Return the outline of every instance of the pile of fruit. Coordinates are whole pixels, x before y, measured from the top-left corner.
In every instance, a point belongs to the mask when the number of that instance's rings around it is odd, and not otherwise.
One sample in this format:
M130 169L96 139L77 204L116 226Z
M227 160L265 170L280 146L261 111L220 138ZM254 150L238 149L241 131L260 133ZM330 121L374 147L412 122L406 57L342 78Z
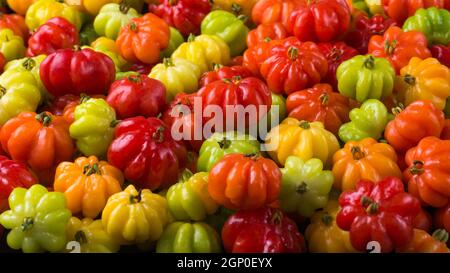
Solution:
M78 245L81 252L116 252L125 250L170 253L250 252L255 253L316 252L364 252L376 244L382 252L449 252L450 201L450 0L225 0L2 0L0 27L0 248L31 252L70 252L73 245ZM182 128L183 137L218 120L210 116L195 116L211 105L225 112L228 106L256 108L256 117L223 116L223 126L211 125L212 134L177 139L174 133ZM268 129L255 135L249 132L255 127ZM237 127L238 121L244 121L244 131Z

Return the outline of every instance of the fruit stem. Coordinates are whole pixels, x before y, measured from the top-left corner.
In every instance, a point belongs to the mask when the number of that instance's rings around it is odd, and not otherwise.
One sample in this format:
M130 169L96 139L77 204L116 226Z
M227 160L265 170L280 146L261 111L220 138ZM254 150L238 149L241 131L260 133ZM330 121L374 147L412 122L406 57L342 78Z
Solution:
M39 122L41 122L44 127L48 127L50 124L52 120L51 116L46 112L43 112L35 116L35 119Z
M432 237L436 240L443 243L447 243L449 236L448 232L444 229L437 229L437 230L433 232Z
M35 60L31 58L27 58L23 63L22 65L27 71L31 71L36 65L36 61Z
M130 9L132 7L126 2L128 1L124 0L120 2L120 4L119 8L120 12L126 15Z
M135 204L140 202L142 198L141 193L142 195L142 189L140 189L135 197L135 195L130 195L130 200L129 198L130 204Z
M87 239L86 234L82 231L80 230L76 232L74 236L75 240L81 244L86 244L88 242Z
M239 14L242 10L242 8L239 4L233 3L231 6L232 13L233 11L235 14Z
M363 153L360 148L361 147L356 146L352 146L354 147L351 147L351 152L354 160L359 160L365 157L364 151Z
M399 105L391 109L392 113L396 116L401 113L404 109L405 108L403 104L400 103Z
M0 86L0 98L5 95L7 90L6 89L6 88L1 85Z
M296 193L301 194L303 194L307 192L308 190L308 185L304 182L302 181L296 188Z
M240 15L236 18L244 23L246 23L247 19L248 21L248 16L242 14Z
M327 94L326 92L322 94L319 98L321 102L321 103L323 106L327 106L329 102L329 97L328 92Z
M196 38L194 34L192 33L190 33L188 37L187 42L191 42L195 41L195 37Z
M322 215L321 220L326 226L330 226L333 220L334 220L332 216L327 213L327 214Z
M218 63L213 63L213 70L216 71L217 71L223 67L223 65Z
M301 121L299 125L301 128L306 129L310 129L311 127L309 122L307 121Z
M281 211L280 210L276 210L276 211L273 215L271 221L272 224L277 225L281 225L283 217L283 215Z
M165 128L163 126L159 126L161 127L158 127L156 131L154 132L152 137L159 143L162 143L164 140L164 134Z
M231 146L232 142L233 141L229 140L225 137L224 136L223 140L219 141L218 143L221 149L227 149Z
M390 56L394 54L395 49L397 42L397 40L393 40L391 43L389 40L386 40L384 46L384 50L386 53L386 54Z
M415 85L416 79L415 81L415 77L411 76L413 75L407 74L404 76L404 80L407 84L411 85Z
M169 67L174 66L174 64L171 58L165 58L163 59L163 63L167 69L168 66Z
M90 97L84 93L83 92L80 96L80 104L82 104L86 102L90 99Z
M183 183L188 181L194 174L190 170L186 168L186 170L185 168L180 176L180 182Z
M250 153L252 154L245 154L244 157L246 157L256 161L259 157L259 155L255 153Z
M83 173L85 176L89 176L93 174L100 174L100 172L99 168L98 163L94 163L93 165L86 164L83 168Z
M295 60L298 56L298 49L294 47L290 47L288 50L288 56L291 60Z
M413 163L413 165L410 170L410 173L414 175L419 175L423 173L424 172L423 165L424 164L423 161L418 160L414 160Z
M23 219L23 223L21 225L21 230L24 232L32 228L34 223L34 219L31 217L26 217Z
M141 82L141 76L135 75L131 75L127 77L128 80L133 83L140 84Z
M131 31L136 32L138 31L138 25L134 22L133 21L131 22L129 27Z
M111 120L110 127L110 128L114 128L122 121L120 120L113 120L112 122Z
M369 69L373 69L375 65L375 60L373 56L371 54L364 62L364 66Z

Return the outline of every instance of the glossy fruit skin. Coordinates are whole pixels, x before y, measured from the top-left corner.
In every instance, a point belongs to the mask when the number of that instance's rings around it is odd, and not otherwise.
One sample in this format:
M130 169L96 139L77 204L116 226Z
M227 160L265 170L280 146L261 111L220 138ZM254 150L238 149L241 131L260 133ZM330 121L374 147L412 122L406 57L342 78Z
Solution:
M110 58L113 62L115 66L116 72L116 74L123 70L127 70L130 68L130 64L128 64L126 60L122 57L118 51L115 41L105 37L101 37L95 40L94 40L90 46L82 46L81 48L83 49L88 48L100 53L104 54Z
M69 124L73 123L75 119L74 115L76 107L91 98L84 94L77 96L70 94L68 94L63 96L54 98L51 104L48 108L44 108L45 110L50 112L58 116L62 116ZM93 98L104 98L104 96L99 95L97 96L93 96Z
M349 232L339 228L336 223L336 216L340 209L339 204L336 200L329 200L325 208L321 211L316 212L311 218L311 222L306 229L305 233L305 237L308 243L308 250L312 253L352 253L357 252L353 247L350 241Z
M336 76L338 81L338 89L340 93L350 98L355 99L359 102L363 102L368 99L380 99L385 98L391 95L394 85L395 75L395 71L389 61L383 58L377 58L370 55L365 56L361 55L358 55L344 62L339 65Z
M173 140L170 130L161 120L154 118L135 117L122 121L117 127L115 133L115 137L108 150L108 162L123 171L125 178L141 188L147 188L151 190L166 188L178 181L178 175L184 168L187 162L187 150L181 142Z
M178 93L166 108L162 116L162 121L170 128L172 133L179 134L179 139L183 141L187 147L191 148L193 151L198 152L200 149L204 140L203 134L200 135L198 140L196 136L196 132L201 133L197 126L198 126L194 112L194 104L195 100L198 100L195 93L192 94ZM200 118L200 125L203 126L203 122Z
M166 193L166 197L170 212L176 220L185 221L202 221L209 215L213 214L218 210L218 205L211 197L208 192L208 173L204 172L199 172L194 174L189 170L185 169L182 173L178 182L170 187Z
M170 37L170 30L168 24L163 20L151 13L148 13L143 16L138 18L134 18L126 25L121 28L116 43L122 56L128 61L132 63L141 62L147 64L153 64L159 62L161 51L163 50L168 46Z
M24 162L15 160L11 160L4 156L0 155L0 213L8 209L9 208L8 201L8 197L13 190L18 187L27 188L31 187L33 185L39 183L36 177L29 169Z
M339 129L339 137L343 142L354 141L359 141L366 138L370 138L379 139L382 135L384 129L389 120L388 110L382 102L374 99L369 99L362 104L360 108L355 108L349 112L350 122L342 125Z
M166 92L165 86L157 80L152 79L143 74L139 76L130 76L118 81L116 81L112 84L106 101L114 108L119 119L124 119L137 116L151 117L155 117L160 113L161 113L165 106Z
M273 46L280 44L286 40L272 40L266 39L252 47L249 47L244 53L242 59L242 65L250 71L253 75L258 77L262 77L260 70L261 65L270 55L270 51Z
M7 0L7 3L10 8L18 14L23 15L25 15L29 7L30 6L35 2L38 0Z
M35 30L46 22L51 18L59 16L63 17L69 21L76 26L77 30L80 30L82 25L82 18L80 13L76 8L65 3L62 3L56 0L40 0L33 3L28 9L26 13L25 20L28 27L31 31Z
M384 16L377 14L370 18L366 16L358 16L355 20L355 29L350 31L346 34L345 41L348 45L353 47L358 50L360 54L366 54L368 51L368 46L370 39L373 35L383 35L386 30L391 26L396 25L395 21L390 18L385 18Z
M395 20L397 24L402 25L407 18L414 15L417 10L421 8L435 7L439 8L443 8L444 4L444 0L421 0L417 1L411 0L382 0L381 2L386 13L386 15Z
M89 156L93 155L99 157L105 155L114 136L114 132L116 123L116 117L114 109L103 99L90 98L79 105L75 107L74 118L74 122L71 124L69 129L71 137L76 140L76 144L79 151L83 153L85 156Z
M180 58L185 59L199 66L201 70L201 74L214 69L214 64L227 65L230 59L230 51L228 45L219 37L212 35L202 34L202 35L195 37L191 35L186 42L180 45L174 52L171 57L173 59Z
M408 167L403 174L408 184L409 192L414 195L426 204L435 207L442 207L448 204L450 196L449 188L450 182L450 169L448 165L450 164L450 140L441 140L438 138L430 136L422 139L416 147L410 149L406 154L405 159Z
M201 71L200 67L196 64L190 61L184 59L176 58L175 59L165 58L163 63L158 64L152 68L149 77L158 80L163 83L166 89L166 102L172 101L177 94L182 93L192 93L198 90L198 81L201 75Z
M188 222L174 222L167 226L157 243L156 248L156 253L217 253L221 252L221 242L219 234L210 226L208 224L201 222L196 222L192 223Z
M66 207L66 201L63 193L52 192L48 192L44 186L37 184L27 189L21 187L14 189L9 197L9 202L10 210L3 212L0 216L0 224L4 227L11 230L8 234L7 239L7 243L10 248L17 250L21 250L25 253L35 253L48 251L53 252L57 252L63 249L66 245L66 226L71 216L71 212Z
M413 223L413 227L416 229L420 229L425 231L430 232L433 226L432 217L430 213L425 209L422 206L422 208L418 215L414 218Z
M420 100L412 103L398 114L396 115L395 119L387 124L384 134L385 138L392 147L397 151L405 152L409 149L417 145L423 137L432 136L439 137L444 127L445 120L444 113L436 108L430 100Z
M79 44L78 32L75 26L68 21L62 17L54 17L49 20L44 24L39 27L31 36L28 42L28 46L27 55L32 57L43 54L48 55L53 53L60 49L67 48L71 48Z
M210 13L211 9L211 4L209 0L199 0L195 1L185 0L163 0L155 4L149 4L149 11L163 19L171 26L177 29L186 37L191 34L198 35L200 32L200 26L206 15Z
M64 1L74 7L81 12L87 13L88 15L93 16L97 15L100 11L103 6L109 3L119 3L122 1L118 0L66 0ZM132 3L137 1L126 1ZM132 4L134 8L135 5Z
M19 36L16 35L12 30L4 28L6 29L0 29L0 53L2 53L8 62L17 59L22 58L25 56L26 48L25 48L23 39Z
M286 106L289 117L295 118L299 120L304 120L312 122L319 121L323 123L326 129L336 135L341 124L349 121L349 113L351 108L350 104L350 100L346 97L336 92L333 92L333 88L328 84L316 84L314 87L292 93L288 97L286 101Z
M407 19L403 25L403 30L405 31L414 30L422 32L427 37L429 44L448 44L450 41L450 31L448 31L450 28L450 12L447 10L434 7L429 8L425 9L422 8L417 10L415 14Z
M69 125L63 117L54 116L48 112L37 114L33 112L23 112L16 117L8 121L0 130L0 139L3 149L15 160L19 160L27 163L38 176L42 184L50 184L52 181L52 177L48 178L48 172L54 174L54 168L61 162L71 159L75 149L73 141L69 134Z
M267 114L264 118L260 120L258 124L259 128L263 127L264 128L268 128L263 130L267 131L277 126L285 119L287 115L286 108L286 100L282 95L278 94L276 94L272 92L271 94L272 100L272 105L269 112ZM264 124L266 121L267 125Z
M41 100L40 104L50 99L51 99L51 95L47 91L41 80L40 75L40 66L42 62L46 57L46 55L39 55L34 57L28 57L11 61L6 64L4 68L6 72L6 70L14 70L20 72L26 71L32 73L36 81L41 94Z
M81 220L75 217L71 217L67 226L67 235L68 241L75 241L80 243L80 253L115 253L119 251L120 247L118 243L109 235L106 232L103 227L101 220L93 220L89 218L85 218Z
M7 62L7 61L3 54L1 52L0 54L0 73L3 73L5 65Z
M440 110L444 109L445 107L447 97L450 96L450 69L444 65L440 64L438 60L433 58L428 58L423 60L416 57L410 59L409 64L400 70L400 75L396 81L396 90L399 94L399 98L406 106L414 102L414 101L427 99L432 101L435 106Z
M267 82L269 89L279 94L282 93L287 94L310 87L320 82L326 75L328 71L328 63L324 55L320 51L315 43L311 42L300 42L296 37L291 37L282 41L281 44L272 46L268 57L262 63L260 69L260 73Z
M394 150L390 145L383 143L379 143L375 140L371 138L367 138L360 141L350 141L346 143L344 147L334 154L333 159L333 163L334 187L343 191L355 189L357 182L362 179L367 180L378 181L387 177L402 177L401 171L397 165L397 156Z
M375 57L385 58L389 60L398 74L401 68L407 65L409 61L412 57L417 57L424 59L432 56L427 47L428 43L424 34L418 31L408 31L404 32L400 27L392 26L385 31L383 36L379 35L375 35L369 40L368 53L373 55Z
M305 2L302 0L259 0L253 8L252 13L252 19L255 24L270 23L281 22L286 28L288 25L289 18L295 8L303 4Z
M229 154L224 156L218 163L214 165L209 174L208 181L208 191L211 196L219 205L223 205L226 208L234 210L239 209L256 209L271 204L277 200L280 191L281 177L281 173L276 164L271 160L258 155Z
M106 204L109 197L114 194L121 191L121 187L124 181L124 178L120 170L110 165L105 161L100 161L93 155L88 158L84 157L79 157L73 162L63 162L58 165L55 176L55 181L53 186L55 191L64 193L67 200L67 207L71 210L74 215L80 213L85 217L95 219L101 212Z
M20 72L13 70L5 71L0 77L0 86L2 91L0 93L0 125L5 124L10 119L18 115L24 111L35 111L41 100L41 95L35 78L31 72L25 71Z
M261 24L254 29L249 32L246 40L248 49L257 45L258 43L269 40L279 40L284 39L288 37L288 33L285 27L279 22L273 22L275 23Z
M169 43L165 50L161 53L161 56L164 58L169 58L178 47L185 42L184 38L182 35L176 28L170 27L170 38Z
M397 249L396 251L400 253L450 253L450 249L447 247L446 242L448 239L448 233L444 230L437 230L431 235L426 231L418 229L414 229L414 233L412 241L407 245L403 247ZM438 240L442 238L442 241Z
M254 210L242 210L229 217L222 230L222 238L224 247L226 251L232 253L297 253L306 251L305 241L303 237L299 232L294 222L277 209L266 207Z
M221 160L225 155L236 153L247 154L255 154L260 152L260 145L258 141L254 138L248 135L243 134L235 131L229 131L222 133L216 133L203 142L199 153L199 157L197 167L199 171L209 172L215 164Z
M381 253L390 252L397 247L402 247L408 244L413 238L413 231L412 220L420 211L420 201L404 190L403 182L399 178L393 177L388 177L380 181L376 182L368 180L361 180L356 184L356 189L343 192L339 198L339 202L341 209L336 218L338 226L342 229L350 232L350 239L353 246L356 250L362 251L366 250L367 243L373 240L379 242L381 249Z
M339 148L339 144L337 138L330 132L326 130L321 122L314 122L300 121L294 118L288 117L281 124L270 131L266 138L266 144L270 157L276 161L279 165L284 165L288 157L292 155L300 157L301 159L305 161L312 158L320 159L324 164L327 167L331 166L331 160L334 154Z
M338 41L339 42L324 43L320 43L317 45L322 54L326 57L329 65L327 74L323 80L323 82L328 83L332 85L334 89L337 89L337 85L338 83L336 77L336 71L340 64L345 61L357 55L358 55L358 51L355 49L345 44L344 42Z
M254 6L259 0L214 0L213 3L213 10L226 10L232 12L237 15L244 15L250 17L251 17L252 10Z
M324 208L328 202L328 196L333 184L333 175L331 171L323 169L323 163L318 159L313 158L305 161L295 156L291 156L287 158L284 168L281 169L282 175L282 179L280 197L280 207L285 213L297 212L300 216L310 218L316 210Z
M208 84L199 90L196 94L196 96L202 98L202 103L203 111L206 111L208 106L211 105L218 106L222 110L223 116L222 124L216 124L215 125L215 131L223 131L230 128L237 129L238 122L243 123L246 128L256 124L270 109L272 103L271 94L264 82L259 79L254 77L250 77L242 79L239 77L235 77L231 79L226 79ZM246 114L244 119L236 110L232 115L233 121L226 117L231 115L227 113L227 106L241 106L245 107L252 106L256 107L255 112L259 120L251 119ZM204 116L203 120L205 123L213 118Z
M144 189L140 191L136 190L133 185L129 185L125 190L115 194L110 197L102 213L101 221L106 232L118 243L121 245L137 244L156 241L161 237L164 229L170 222L171 218L165 198L157 194L152 193L149 189ZM136 214L137 210L141 213Z
M333 0L317 0L313 2L302 1L302 4L296 6L292 13L289 16L287 27L288 31L296 36L301 41L329 42L336 39L348 30L350 25L351 13L349 7L345 1Z
M434 217L434 225L438 228L443 228L448 232L450 229L450 203L449 203L445 206L440 208L435 212Z
M229 66L215 65L213 71L204 72L199 82L199 87L203 87L213 82L226 79L232 79L235 77L239 77L242 79L250 77L254 76L253 75L248 69L242 66Z
M450 68L450 42L447 46L443 45L435 45L430 48L431 53L433 58L434 58L438 59L440 63Z
M2 14L4 13L0 14L0 29L2 29L6 28L11 29L14 33L16 35L20 36L24 41L28 40L29 35L29 31L27 25L26 25L24 17L17 14Z
M121 28L129 23L131 19L139 17L139 13L133 8L129 6L125 3L121 4L111 3L104 5L99 12L99 13L95 18L93 25L96 33L100 36L116 40L119 34Z
M66 49L60 50L48 56L42 63L40 67L40 74L43 84L52 95L59 96L70 94L79 95L83 93L90 95L99 94L105 94L108 89L115 78L115 66L112 60L105 54L86 48L81 50Z
M230 49L231 56L236 56L240 55L245 50L246 46L246 42L247 36L249 29L245 24L246 17L244 16L237 17L233 14L229 12L221 10L217 10L209 13L203 20L201 24L201 33L204 34L215 35L221 38L226 42Z

